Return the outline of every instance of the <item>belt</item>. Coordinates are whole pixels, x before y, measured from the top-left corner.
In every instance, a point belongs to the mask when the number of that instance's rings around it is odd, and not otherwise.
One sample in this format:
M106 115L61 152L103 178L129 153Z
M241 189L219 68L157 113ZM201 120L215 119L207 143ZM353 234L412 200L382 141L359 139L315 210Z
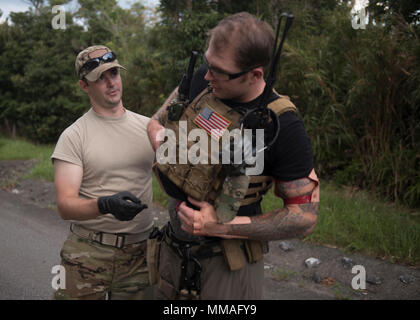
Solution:
M115 247L120 249L127 245L141 242L147 239L151 231L152 230L147 230L146 232L134 234L114 233L116 234L90 230L80 225L72 223L70 226L70 231L74 234L78 236L101 244Z
M183 252L185 248L188 248L191 255L199 259L203 259L221 255L223 254L219 239L215 240L191 242L182 241L176 238L172 231L169 229L171 228L170 224L165 229L165 233L164 240L169 246L175 252L183 259L182 251Z

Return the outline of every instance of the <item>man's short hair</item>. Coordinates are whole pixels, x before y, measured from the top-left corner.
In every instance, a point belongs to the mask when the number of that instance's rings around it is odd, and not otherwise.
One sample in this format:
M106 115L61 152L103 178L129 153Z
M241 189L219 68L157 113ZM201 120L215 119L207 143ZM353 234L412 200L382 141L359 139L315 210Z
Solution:
M245 70L260 66L267 67L270 62L274 44L274 32L269 24L260 20L253 15L247 12L241 12L230 16L220 21L217 26L212 29L209 34L208 45L212 44L218 51L231 44L235 51L235 61L237 65L241 70Z

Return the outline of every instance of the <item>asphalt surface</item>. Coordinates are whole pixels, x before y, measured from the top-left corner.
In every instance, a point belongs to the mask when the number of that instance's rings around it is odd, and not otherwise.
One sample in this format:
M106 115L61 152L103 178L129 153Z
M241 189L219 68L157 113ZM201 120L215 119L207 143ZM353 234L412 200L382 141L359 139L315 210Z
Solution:
M15 300L29 300L50 299L53 293L52 282L55 275L51 272L53 267L60 264L60 251L69 229L69 223L62 220L54 210L38 207L32 204L25 203L19 196L12 193L0 190L0 295L0 299Z

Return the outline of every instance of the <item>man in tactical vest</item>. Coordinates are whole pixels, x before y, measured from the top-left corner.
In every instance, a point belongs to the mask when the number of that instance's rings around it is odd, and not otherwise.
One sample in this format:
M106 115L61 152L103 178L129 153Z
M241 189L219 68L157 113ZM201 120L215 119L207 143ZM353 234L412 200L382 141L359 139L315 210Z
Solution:
M311 144L303 125L296 114L297 110L287 97L279 95L271 89L267 97L267 107L275 113L278 124L277 131L269 147L264 150L264 170L259 176L249 176L249 183L237 214L230 222L221 222L217 213L217 199L221 200L226 184L235 191L235 185L226 183L229 177L223 165L162 164L158 162L155 166L155 172L161 185L172 198L169 202L170 223L159 233L152 234L148 251L150 280L158 285L158 298L183 299L261 299L264 274L263 255L268 249L268 241L307 236L315 228L319 202L319 183L313 168L313 158ZM209 127L214 122L227 131L237 128L247 114L257 119L258 114L247 113L259 105L265 89L264 69L269 65L274 45L274 33L270 26L250 14L243 12L226 18L211 30L203 65L193 75L189 92L189 103L179 118L170 120L171 102L178 97L178 89L174 91L150 121L148 127L149 140L156 151L162 143L161 134L164 127L178 131L181 121L186 121L188 134L192 129L200 128L207 132L209 140L221 141ZM284 206L273 211L263 213L260 204L263 196L274 183L276 196L283 199ZM177 149L181 145L177 139Z

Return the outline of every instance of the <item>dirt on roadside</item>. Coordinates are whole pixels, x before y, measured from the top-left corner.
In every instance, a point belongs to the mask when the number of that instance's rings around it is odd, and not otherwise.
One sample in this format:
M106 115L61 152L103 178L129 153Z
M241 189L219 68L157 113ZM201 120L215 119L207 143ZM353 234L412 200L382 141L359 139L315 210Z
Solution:
M389 299L420 300L420 269L411 266L394 264L376 258L354 253L347 253L343 249L322 245L316 245L295 239L291 240L270 242L270 251L265 257L265 270L264 299L294 299L305 300L309 299L328 300L342 299L357 300L376 300ZM52 182L24 178L34 165L35 160L18 160L14 161L0 161L0 188L17 195L24 202L43 208L56 209L55 190ZM162 225L169 219L166 209L156 203L152 211L158 225ZM314 258L313 265L309 266L308 258Z

